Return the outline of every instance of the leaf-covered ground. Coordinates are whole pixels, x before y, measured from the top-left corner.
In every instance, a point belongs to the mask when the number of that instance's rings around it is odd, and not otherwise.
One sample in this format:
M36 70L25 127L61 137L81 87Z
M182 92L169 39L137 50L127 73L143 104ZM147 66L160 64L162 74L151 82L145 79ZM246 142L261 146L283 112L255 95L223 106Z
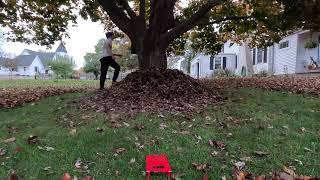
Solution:
M300 174L316 176L320 174L320 134L319 111L320 103L319 99L289 93L265 91L254 89L227 90L223 95L229 98L224 104L210 108L202 114L196 114L194 119L187 119L183 117L163 114L148 117L141 115L133 119L120 119L116 116L107 117L105 113L96 113L82 112L65 105L70 101L88 94L69 94L57 97L50 97L22 107L0 110L0 147L2 151L0 158L0 178L6 177L13 169L21 179L60 179L65 172L75 176L82 177L89 175L99 179L144 179L145 156L154 153L167 153L175 175L184 179L201 179L204 175L201 169L208 169L208 179L230 178L235 165L257 175L265 175L270 178L270 172L281 171L285 165L289 169L295 169L296 174ZM156 175L151 179L165 179L161 176Z
M45 97L60 95L67 93L71 93L89 91L97 88L97 81L93 81L69 80L0 80L0 108L10 108L22 105L29 102L33 102Z
M284 91L302 94L310 94L314 96L320 97L320 77L305 77L293 76L289 77L277 76L272 76L268 77L264 77L242 78L237 77L235 78L218 78L201 81L206 85L211 88L215 90L221 90L237 88L257 88L274 91Z

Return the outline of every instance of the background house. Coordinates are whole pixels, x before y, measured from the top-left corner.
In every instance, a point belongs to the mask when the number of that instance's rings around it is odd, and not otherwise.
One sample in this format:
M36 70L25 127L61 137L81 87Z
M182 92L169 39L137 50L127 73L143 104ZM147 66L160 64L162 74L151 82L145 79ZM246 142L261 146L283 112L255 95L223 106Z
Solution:
M47 65L48 61L53 60L60 56L69 57L69 58L72 56L69 56L67 51L63 43L61 42L55 52L49 52L35 51L27 49L24 49L21 54L11 60L13 61L17 64L17 68L10 72L9 69L4 67L2 61L3 63L5 58L0 59L0 75L8 76L9 75L31 76L33 76L37 74L40 75L52 75L53 73Z
M246 43L240 44L235 44L229 41L224 44L220 53L214 56L208 55L201 53L194 58L191 63L191 76L195 78L202 78L214 76L215 70L223 69L227 69L237 75L243 75L265 73L277 75L292 74L305 74L309 73L320 72L320 68L311 70L307 67L311 62L312 57L320 66L320 32L299 31L291 35L282 39L279 43L275 43L271 46L266 48L252 48L250 49ZM311 42L316 45L311 48L306 48L307 42Z

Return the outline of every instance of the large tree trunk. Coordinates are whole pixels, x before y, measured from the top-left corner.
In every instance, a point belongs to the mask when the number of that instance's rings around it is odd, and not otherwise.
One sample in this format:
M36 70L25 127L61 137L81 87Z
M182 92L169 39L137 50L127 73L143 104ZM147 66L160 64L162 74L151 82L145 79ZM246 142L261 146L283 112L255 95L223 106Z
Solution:
M137 49L138 53L139 63L139 68L141 69L156 68L160 68L164 69L167 68L167 61L166 52L166 48L159 46L146 46L146 45L141 48L142 49Z

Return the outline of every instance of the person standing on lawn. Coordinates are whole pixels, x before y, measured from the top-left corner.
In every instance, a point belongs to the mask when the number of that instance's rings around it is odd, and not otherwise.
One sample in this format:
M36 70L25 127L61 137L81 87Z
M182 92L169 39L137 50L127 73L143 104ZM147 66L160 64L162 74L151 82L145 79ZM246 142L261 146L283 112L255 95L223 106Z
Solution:
M119 65L115 60L115 56L117 56L121 57L122 55L112 53L112 46L113 36L114 36L113 32L107 32L106 35L106 39L103 44L102 53L102 58L100 59L101 65L100 85L100 90L103 90L105 85L106 77L109 66L111 66L115 70L112 81L114 83L116 82L119 75L120 70L120 66Z

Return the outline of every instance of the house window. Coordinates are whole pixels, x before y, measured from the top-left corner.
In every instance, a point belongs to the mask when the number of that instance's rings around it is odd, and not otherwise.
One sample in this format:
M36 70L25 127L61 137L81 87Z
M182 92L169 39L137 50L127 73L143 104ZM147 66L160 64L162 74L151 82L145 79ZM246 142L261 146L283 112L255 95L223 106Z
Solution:
M257 64L262 63L263 53L263 49L259 48L258 47L257 54Z
M214 56L211 56L210 59L210 70L214 70Z
M223 70L225 70L227 65L227 57L223 57Z
M263 63L267 63L268 59L267 61L268 55L267 56L268 53L268 49L266 48L264 48L264 54Z
M24 71L26 71L27 67L24 67Z
M38 67L36 67L38 66L34 67L34 70L37 74L38 70Z
M279 49L289 48L289 40L282 42L279 44Z
M236 54L235 61L235 67L237 70L238 66L238 56Z
M215 69L221 69L222 65L221 61L221 57L216 57L214 63L215 61Z
M253 51L253 57L252 55L253 65L257 64L255 63L256 61L256 48L254 48Z

